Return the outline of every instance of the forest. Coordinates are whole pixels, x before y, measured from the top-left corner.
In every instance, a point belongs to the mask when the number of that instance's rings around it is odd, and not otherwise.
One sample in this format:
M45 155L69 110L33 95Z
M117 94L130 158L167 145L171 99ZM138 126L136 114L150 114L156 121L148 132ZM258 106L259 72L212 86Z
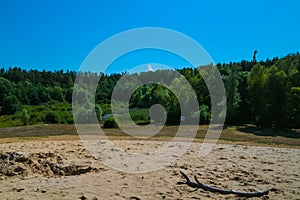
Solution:
M262 61L250 61L242 60L241 62L219 63L214 66L220 71L226 91L227 105L226 124L231 125L253 124L263 128L292 130L300 128L300 56L298 52L281 58L276 57ZM111 123L114 118L101 118L111 113L111 98L115 85L125 73L109 74L87 72L63 71L52 71L24 70L18 67L0 69L0 127L18 126L45 123L51 123L70 124L74 123L72 111L72 97L75 79L79 75L91 78L99 78L95 96L95 108L98 120L102 123ZM164 81L157 78L157 83L146 84L136 89L130 98L130 113L133 120L138 124L146 124L150 122L148 110L153 104L161 104L165 109L167 114L166 125L175 125L180 123L180 105L172 91L159 83L163 81L170 83L178 88L183 86L177 84L179 77L172 76L169 70L159 70L154 72L143 72L139 74L128 74L132 78L138 80L145 76L164 77ZM189 112L191 116L200 115L199 125L209 123L211 116L210 94L200 72L199 69L187 68L175 70L183 75L195 91L200 109ZM91 112L88 110L84 110L81 112ZM181 88L184 92L186 88ZM110 127L115 125L106 125Z

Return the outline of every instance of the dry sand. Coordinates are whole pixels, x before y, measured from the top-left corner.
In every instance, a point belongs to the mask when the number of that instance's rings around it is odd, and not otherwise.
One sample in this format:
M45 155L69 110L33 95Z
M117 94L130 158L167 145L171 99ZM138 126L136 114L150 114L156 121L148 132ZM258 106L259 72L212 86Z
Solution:
M0 194L0 199L25 199L113 199L232 199L244 199L233 195L225 195L214 193L200 189L195 190L185 185L177 185L176 182L185 180L180 175L180 170L192 177L196 175L200 182L225 189L234 189L240 191L252 191L270 189L269 196L251 198L255 199L300 199L300 149L280 148L225 144L219 144L204 158L197 158L200 143L194 143L191 147L179 160L160 170L148 173L138 174L130 174L125 172L117 171L106 166L92 156L84 147L79 140L70 140L68 141L31 141L0 144ZM123 140L113 140L121 147L136 151L159 148L165 143L161 141Z

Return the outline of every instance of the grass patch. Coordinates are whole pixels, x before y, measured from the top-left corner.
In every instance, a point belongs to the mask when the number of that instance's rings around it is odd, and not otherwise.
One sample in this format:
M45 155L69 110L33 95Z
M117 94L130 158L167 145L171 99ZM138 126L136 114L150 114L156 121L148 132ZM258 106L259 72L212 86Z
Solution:
M73 138L78 135L76 131L75 125L56 125L40 125L26 126L16 127L0 128L0 139L14 138L18 138L18 140L52 140L50 139L56 140L57 136L64 139ZM272 146L285 147L300 148L300 139L294 137L292 138L280 136L258 135L242 131L239 127L230 126L223 130L217 143L245 144L264 146ZM177 132L179 126L165 126L160 132L153 137L148 140L158 140L169 141L173 139ZM112 139L125 139L144 140L149 138L140 138L133 137L125 133L121 130L117 128L110 129L102 129L107 136ZM207 125L202 125L198 127L195 141L202 142L206 134L208 127ZM189 139L188 137L183 137L182 140ZM261 130L264 132L265 130Z

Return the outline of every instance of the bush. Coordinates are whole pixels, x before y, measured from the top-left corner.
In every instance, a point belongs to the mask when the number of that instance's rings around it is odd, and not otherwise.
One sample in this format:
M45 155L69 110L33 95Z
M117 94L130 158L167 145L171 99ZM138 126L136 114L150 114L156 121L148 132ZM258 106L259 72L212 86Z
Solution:
M102 110L102 114L107 114L112 113L111 108L111 104L102 104L100 105Z
M98 121L102 121L102 117L103 111L100 105L98 104L96 104L95 107L96 114Z
M57 112L53 111L49 111L47 112L46 113L44 119L46 123L58 123L60 122L60 118Z
M147 109L131 109L130 111L130 115L132 119L136 124L140 125L149 124L150 122L149 113L148 115L149 110Z
M80 109L74 111L75 118L74 119L76 123L83 124L94 124L99 122L97 121L96 121L92 112L92 110L81 107L82 108L78 108Z
M211 116L211 114L208 106L204 105L202 105L200 106L198 111L193 113L192 116L194 118L199 118L200 116L200 120L199 124L209 124Z
M22 109L21 116L21 121L23 122L23 126L28 125L30 118L30 117L27 110L26 109Z
M104 121L103 128L118 128L117 122L116 121L114 117L111 117L109 118Z
M20 113L17 113L13 115L3 115L1 116L0 114L0 127L8 127L21 126L22 124L22 123L20 119Z
M60 117L60 123L63 124L67 124L74 123L73 116L72 117L72 112L70 111L57 111L57 113Z
M45 104L41 106L24 106L28 112L28 113L30 117L30 124L35 124L40 122L49 123L55 123L70 124L74 123L72 114L71 109L71 105L67 103L58 103L54 104ZM55 113L50 113L50 112L54 112ZM55 116L50 116L53 115Z
M35 124L39 122L42 122L43 120L42 114L39 112L32 112L28 115L30 115L30 124Z

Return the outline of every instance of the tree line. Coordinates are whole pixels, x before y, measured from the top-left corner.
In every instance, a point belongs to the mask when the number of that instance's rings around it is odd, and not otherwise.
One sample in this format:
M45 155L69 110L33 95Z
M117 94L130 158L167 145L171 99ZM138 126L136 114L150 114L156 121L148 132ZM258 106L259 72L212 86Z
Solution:
M135 81L141 82L150 76L154 83L148 83L136 88L132 81L117 88L119 93L125 95L128 89L133 87L134 91L130 98L129 106L131 111L132 117L138 123L149 123L149 109L152 105L161 104L166 110L166 122L171 125L179 123L181 114L179 102L172 90L182 91L179 95L188 96L188 90L180 81L181 77L175 74L170 70L160 70L153 72L144 72L137 74L118 73L109 75L101 73L65 71L52 71L24 70L18 67L4 69L0 69L0 124L9 125L22 125L40 123L73 123L72 110L71 105L75 79L78 75L99 79L95 95L97 118L102 121L102 115L111 113L112 94L117 83L124 75ZM218 63L215 67L220 71L226 91L227 108L226 123L235 125L252 123L260 127L284 129L300 128L300 56L298 52L281 58L277 57L258 62L257 60L225 63ZM190 111L190 117L200 115L200 123L209 123L211 116L210 94L201 73L201 67L197 69L187 68L175 70L179 74L183 75L192 87L196 95L199 105L199 109ZM186 98L184 105L191 105L191 99ZM170 88L158 83L164 83L172 86Z

